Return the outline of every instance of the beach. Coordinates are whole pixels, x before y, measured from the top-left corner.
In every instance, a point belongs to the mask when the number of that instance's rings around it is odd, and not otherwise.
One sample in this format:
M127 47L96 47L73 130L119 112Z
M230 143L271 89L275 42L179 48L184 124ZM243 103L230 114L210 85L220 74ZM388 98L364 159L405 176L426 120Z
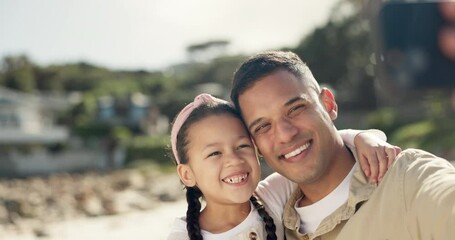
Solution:
M184 191L177 175L172 173L149 172L145 173L137 170L120 170L106 173L61 174L41 177L32 177L24 179L0 179L0 186L0 236L0 240L21 240L44 239L52 240L93 239L165 239L174 220L178 216L183 216L186 211L186 203L184 199Z
M185 214L186 208L186 203L183 199L175 202L162 202L157 208L150 210L117 215L113 216L107 216L92 218L85 218L69 220L49 224L45 226L46 236L39 237L36 232L14 233L8 233L0 234L0 239L17 240L34 240L38 239L55 240L93 240L97 239L122 240L126 239L145 240L158 240L165 239L176 216L181 216Z

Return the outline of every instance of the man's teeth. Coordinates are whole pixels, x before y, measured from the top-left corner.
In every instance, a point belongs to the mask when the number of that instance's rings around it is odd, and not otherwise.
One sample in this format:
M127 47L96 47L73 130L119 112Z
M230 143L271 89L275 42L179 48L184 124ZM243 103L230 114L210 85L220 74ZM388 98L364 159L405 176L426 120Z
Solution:
M238 175L226 178L225 178L221 181L228 183L238 183L243 182L247 177L249 175L245 173L245 174Z
M310 143L307 143L303 145L297 149L289 153L284 155L285 160L286 159L290 158L299 154L305 150L310 146Z

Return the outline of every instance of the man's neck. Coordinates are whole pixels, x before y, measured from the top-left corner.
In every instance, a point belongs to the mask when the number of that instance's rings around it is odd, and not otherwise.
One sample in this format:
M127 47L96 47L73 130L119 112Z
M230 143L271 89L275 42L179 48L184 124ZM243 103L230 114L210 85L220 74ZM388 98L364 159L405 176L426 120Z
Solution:
M343 146L334 156L331 162L327 167L326 171L323 176L316 181L308 184L300 184L299 186L304 196L303 197L298 204L299 207L302 207L310 205L322 199L334 190L345 178L349 173L355 163L355 158L347 147Z

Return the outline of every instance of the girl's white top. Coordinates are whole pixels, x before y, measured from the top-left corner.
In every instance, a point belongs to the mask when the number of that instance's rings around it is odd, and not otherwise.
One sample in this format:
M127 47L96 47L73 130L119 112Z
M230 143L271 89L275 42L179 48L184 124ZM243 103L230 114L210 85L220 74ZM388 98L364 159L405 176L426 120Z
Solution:
M292 192L297 185L277 173L273 173L264 180L260 182L255 192L262 201L267 212L273 218L276 228L276 234L279 239L284 239L284 235L281 217L284 205ZM228 240L266 239L267 235L263 221L257 210L251 204L251 210L247 218L234 228L222 233L213 233L203 230L201 232L203 239L212 240ZM187 240L189 239L186 227L186 217L181 217L176 219L167 240ZM253 235L257 238L252 238Z

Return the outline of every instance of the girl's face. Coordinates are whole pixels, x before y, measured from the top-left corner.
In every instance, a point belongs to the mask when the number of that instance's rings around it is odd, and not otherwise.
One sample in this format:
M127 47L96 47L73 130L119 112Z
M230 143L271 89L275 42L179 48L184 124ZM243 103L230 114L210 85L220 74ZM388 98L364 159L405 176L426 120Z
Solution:
M199 187L205 198L208 204L214 203L221 204L243 203L248 201L257 186L260 179L260 173L259 162L255 150L248 133L239 119L228 114L216 115L205 118L193 124L188 130L188 138L187 152L189 163L186 167L186 171L184 177L191 178L189 183L185 181L179 171L180 176L187 186L195 185Z

